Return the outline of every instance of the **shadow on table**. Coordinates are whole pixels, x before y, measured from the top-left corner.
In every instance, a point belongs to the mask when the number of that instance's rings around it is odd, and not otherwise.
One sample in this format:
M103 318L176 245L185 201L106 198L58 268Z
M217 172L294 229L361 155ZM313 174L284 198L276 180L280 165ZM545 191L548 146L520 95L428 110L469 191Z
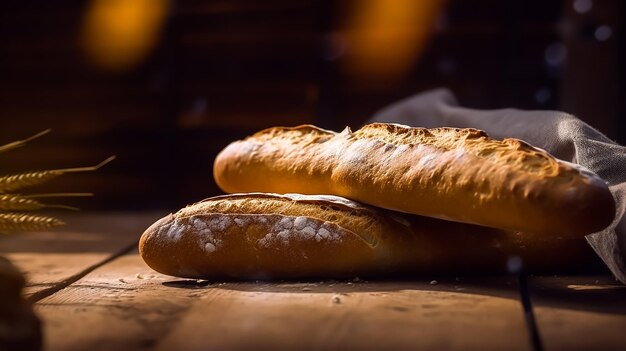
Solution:
M616 282L613 277L606 275L600 276L577 276L529 277L528 283L532 301L535 307L548 307L553 308L586 311L609 314L626 315L626 286Z

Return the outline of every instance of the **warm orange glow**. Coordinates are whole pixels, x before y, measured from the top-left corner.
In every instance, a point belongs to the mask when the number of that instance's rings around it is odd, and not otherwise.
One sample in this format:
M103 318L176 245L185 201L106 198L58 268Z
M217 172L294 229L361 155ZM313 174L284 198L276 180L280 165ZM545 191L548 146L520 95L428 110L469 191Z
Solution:
M344 61L343 71L351 75L379 79L399 79L411 69L424 49L445 0L362 0L355 3L352 17L349 21L345 35L347 42L347 54Z
M169 0L92 0L87 11L83 32L83 46L87 55L93 63L105 69L117 71L129 69L142 62L155 46L158 41L160 31L164 22L169 6Z

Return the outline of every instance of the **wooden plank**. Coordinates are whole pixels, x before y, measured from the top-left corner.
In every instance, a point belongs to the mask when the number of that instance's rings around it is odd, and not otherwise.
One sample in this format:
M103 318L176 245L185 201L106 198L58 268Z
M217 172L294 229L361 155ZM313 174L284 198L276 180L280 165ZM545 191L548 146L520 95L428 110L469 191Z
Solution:
M529 340L515 283L502 279L462 280L441 280L435 285L425 282L318 283L314 284L226 284L211 287L188 311L184 317L159 345L156 350L201 350L207 348L237 350L257 349L300 350L333 349L343 350L420 349L445 350L530 350Z
M151 348L179 319L192 304L207 292L199 289L203 285L181 283L186 289L176 288L164 285L171 281L179 281L178 279L158 274L146 266L137 253L133 252L119 257L113 261L95 270L73 284L36 304L36 311L44 322L45 349L49 351L60 350L131 350Z
M276 283L222 283L179 279L158 274L150 270L136 253L122 256L90 273L72 285L36 304L37 312L45 320L46 350L96 350L154 348L158 350L231 349L401 349L484 350L497 349L530 350L521 305L518 300L517 285L514 280L489 278L456 280L452 277L432 285L429 281L411 282L360 282Z
M565 276L563 277L531 277L528 282L533 309L539 332L545 351L570 350L626 350L626 290L626 286L620 284L611 277L607 276Z
M27 283L25 290L25 295L30 296L45 289L53 287L129 247L135 243L145 228L163 214L159 213L127 214L82 214L70 216L62 216L68 225L55 231L17 234L0 237L0 255L6 256L26 275Z

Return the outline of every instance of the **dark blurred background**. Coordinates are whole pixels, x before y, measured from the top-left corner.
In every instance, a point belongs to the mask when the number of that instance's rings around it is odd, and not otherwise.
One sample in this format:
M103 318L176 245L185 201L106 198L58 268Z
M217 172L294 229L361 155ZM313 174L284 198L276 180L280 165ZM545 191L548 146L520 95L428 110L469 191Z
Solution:
M32 191L95 191L96 198L69 201L84 208L109 210L174 208L220 193L212 178L212 161L226 144L267 126L312 123L338 131L347 125L358 127L376 111L397 100L428 89L447 86L457 95L462 105L477 108L559 109L576 115L622 144L626 142L626 93L624 20L625 4L619 0L335 0L112 0L56 1L4 0L0 1L0 145L52 127L52 133L20 149L0 154L0 174L34 169L70 167L95 164L113 153L119 159L96 173L67 175Z

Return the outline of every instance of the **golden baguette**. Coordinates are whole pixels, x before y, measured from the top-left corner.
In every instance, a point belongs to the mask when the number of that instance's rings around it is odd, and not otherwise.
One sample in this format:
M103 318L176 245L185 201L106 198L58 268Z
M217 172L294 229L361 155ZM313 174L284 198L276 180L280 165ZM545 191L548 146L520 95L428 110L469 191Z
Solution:
M185 208L156 222L142 235L139 246L142 257L149 266L162 273L193 278L213 277L244 278L330 276L346 276L357 272L386 270L408 257L404 252L411 243L411 236L402 223L380 215L368 208L354 202L330 196L277 195L273 194L244 194L215 197Z
M376 208L338 197L289 194L285 195L250 193L215 197L187 207L158 221L145 231L140 240L139 247L141 256L150 267L164 274L199 279L248 279L331 278L381 275L388 276L394 273L500 273L509 269L519 269L523 266L530 271L559 271L588 263L594 256L583 238L561 238L512 232L419 216L403 214Z
M481 131L473 129L441 128L427 129L380 123L374 123L353 132L348 128L339 134L308 125L290 128L278 127L263 130L245 139L229 144L217 157L214 164L214 178L224 192L257 192L323 194L333 194L388 209L426 216L511 230L562 236L580 236L601 230L610 224L614 216L614 201L606 183L595 174L577 165L556 159L546 152L516 139L493 140Z

